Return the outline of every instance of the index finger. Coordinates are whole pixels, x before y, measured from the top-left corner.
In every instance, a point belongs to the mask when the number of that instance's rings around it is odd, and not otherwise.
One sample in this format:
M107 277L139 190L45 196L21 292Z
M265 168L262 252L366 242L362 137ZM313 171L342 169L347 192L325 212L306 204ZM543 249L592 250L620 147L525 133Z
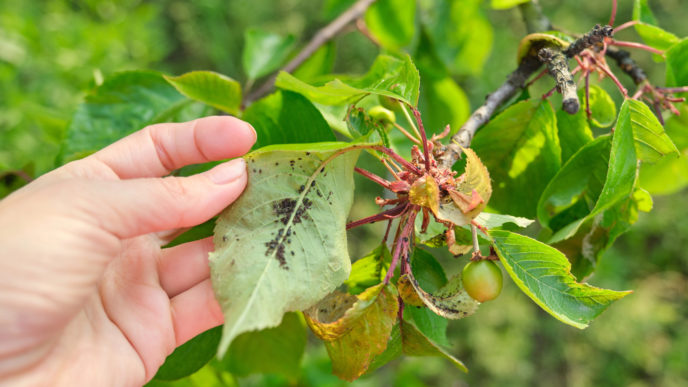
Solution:
M168 123L151 125L120 140L84 159L84 161L98 160L106 165L122 179L163 176L183 166L238 157L248 152L256 140L256 132L249 124L237 118L229 116L212 116L182 123Z

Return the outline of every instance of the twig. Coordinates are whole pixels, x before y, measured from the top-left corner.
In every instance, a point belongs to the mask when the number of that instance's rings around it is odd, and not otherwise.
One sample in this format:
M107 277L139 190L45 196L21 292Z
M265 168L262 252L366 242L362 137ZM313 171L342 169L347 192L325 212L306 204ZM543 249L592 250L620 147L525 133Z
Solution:
M617 0L612 0L612 9L609 22L608 21L608 25L613 26L614 24L617 11Z
M499 106L513 97L522 88L529 77L540 68L541 64L538 59L529 56L524 59L516 70L509 75L506 82L486 98L485 103L472 113L468 120L464 123L457 133L452 137L450 142L447 146L438 148L442 153L439 157L438 165L449 169L458 159L461 153L461 148L469 147L472 139L478 129L487 122Z
M549 48L543 48L538 51L538 57L541 62L545 63L548 69L549 73L555 80L557 89L562 95L562 109L570 114L576 114L580 105L577 93L577 89L567 63L567 58L561 51Z
M637 86L643 83L647 80L647 76L644 71L630 56L630 52L620 49L607 48L606 55L614 59L620 69L630 77Z
M613 33L612 27L608 25L602 27L599 24L594 26L592 30L587 33L580 38L575 40L564 52L565 55L570 58L581 53L585 49L596 45L602 43L605 37L611 37Z
M289 62L279 71L292 72L315 52L319 48L333 38L348 26L352 22L361 17L365 12L376 0L358 0L358 1L323 28L317 32L304 48ZM245 104L249 104L270 92L274 85L278 73L271 76L267 81L248 95L245 100Z

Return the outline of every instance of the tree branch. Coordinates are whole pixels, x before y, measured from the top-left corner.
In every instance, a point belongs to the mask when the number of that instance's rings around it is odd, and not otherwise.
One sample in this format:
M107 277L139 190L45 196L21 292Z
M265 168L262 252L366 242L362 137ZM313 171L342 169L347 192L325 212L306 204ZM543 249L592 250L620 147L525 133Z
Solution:
M577 89L567 63L567 58L561 51L554 49L545 47L538 51L538 57L540 61L546 64L549 73L555 80L557 89L562 95L562 106L563 110L570 114L576 114L580 105L577 93Z
M605 37L611 37L613 34L613 28L610 26L600 26L599 24L594 26L592 30L574 41L564 52L568 58L570 58L579 54L585 49L601 43Z
M647 80L647 76L643 69L639 67L637 63L631 58L629 52L621 49L607 48L606 55L614 59L620 69L630 77L637 86L643 83Z
M279 71L292 72L306 60L323 45L332 39L348 26L352 22L361 17L365 12L376 0L359 0L327 25L317 32L303 49L289 62ZM245 104L249 104L254 101L269 93L274 86L278 71L260 86L248 95L245 100Z
M550 21L543 13L537 0L532 0L530 1L519 5L520 11L521 11L528 34L544 31L552 30L553 27Z

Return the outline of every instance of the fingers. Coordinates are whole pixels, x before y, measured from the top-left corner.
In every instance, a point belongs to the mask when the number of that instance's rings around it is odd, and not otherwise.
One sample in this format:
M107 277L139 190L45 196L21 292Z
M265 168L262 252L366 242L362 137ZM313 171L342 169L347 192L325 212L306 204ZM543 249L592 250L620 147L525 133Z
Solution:
M105 164L122 179L142 177L157 177L166 175L174 170L187 165L219 160L241 156L250 150L256 139L256 133L249 124L231 116L211 116L184 123L168 123L149 126L109 146L85 159L87 162L96 160Z
M188 177L178 177L135 179L119 181L86 181L72 188L78 196L75 202L76 209L82 211L73 215L83 216L88 221L122 239L172 229L197 225L211 218L235 200L242 192L247 182L246 166L244 159L236 159L229 162L221 164L206 172Z
M162 287L169 296L173 297L191 288L205 279L209 278L209 271L208 254L214 249L212 237L208 237L200 240L187 243L163 250L161 257L158 263L158 274L160 283Z
M215 298L210 280L208 279L171 299L171 309L177 347L190 339L203 332L224 322L224 318L219 304Z

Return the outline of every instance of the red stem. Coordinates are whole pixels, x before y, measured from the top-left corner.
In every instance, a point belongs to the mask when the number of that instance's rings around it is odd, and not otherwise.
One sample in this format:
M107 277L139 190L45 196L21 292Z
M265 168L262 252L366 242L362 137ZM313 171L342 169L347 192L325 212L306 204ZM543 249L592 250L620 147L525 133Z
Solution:
M408 170L414 173L419 176L423 175L421 171L415 166L409 162L392 150L383 146L372 146L371 149L375 149L392 157L393 159L401 164Z
M412 107L413 113L418 124L418 128L422 138L424 159L425 167L426 171L430 171L430 164L429 153L427 143L427 138L425 130L421 119L420 112L416 108Z
M668 87L670 88L662 87L655 88L659 91L666 93L675 93L688 92L688 86L684 86L682 87Z
M366 170L360 169L362 168L355 167L354 170L363 176L380 185L389 190L391 190L390 187L391 183L383 178L378 176L373 173Z
M635 20L624 23L616 28L614 28L613 33L615 34L620 31L627 28L639 23L639 21Z
M390 266L383 281L384 284L388 284L393 275L400 258L403 254L401 253L408 253L409 243L409 239L412 233L415 222L415 217L417 213L415 209L411 211L406 219L406 223L403 228L400 234L398 235L394 252ZM409 260L405 257L407 262Z
M620 46L634 48L636 48L644 50L663 56L664 52L660 50L654 48L640 43L623 41L611 40L610 45Z
M591 59L597 66L600 69L608 76L609 76L619 89L622 93L624 97L628 97L628 93L626 88L622 85L618 79L607 67L607 66L602 63L601 63L592 57L590 57L590 61Z
M408 201L398 206L374 215L346 224L346 230L360 226L366 224L372 223L378 221L387 220L395 218L401 216L405 211L408 206Z
M612 0L612 9L610 17L608 24L609 26L613 26L614 24L615 18L617 11L617 0Z

